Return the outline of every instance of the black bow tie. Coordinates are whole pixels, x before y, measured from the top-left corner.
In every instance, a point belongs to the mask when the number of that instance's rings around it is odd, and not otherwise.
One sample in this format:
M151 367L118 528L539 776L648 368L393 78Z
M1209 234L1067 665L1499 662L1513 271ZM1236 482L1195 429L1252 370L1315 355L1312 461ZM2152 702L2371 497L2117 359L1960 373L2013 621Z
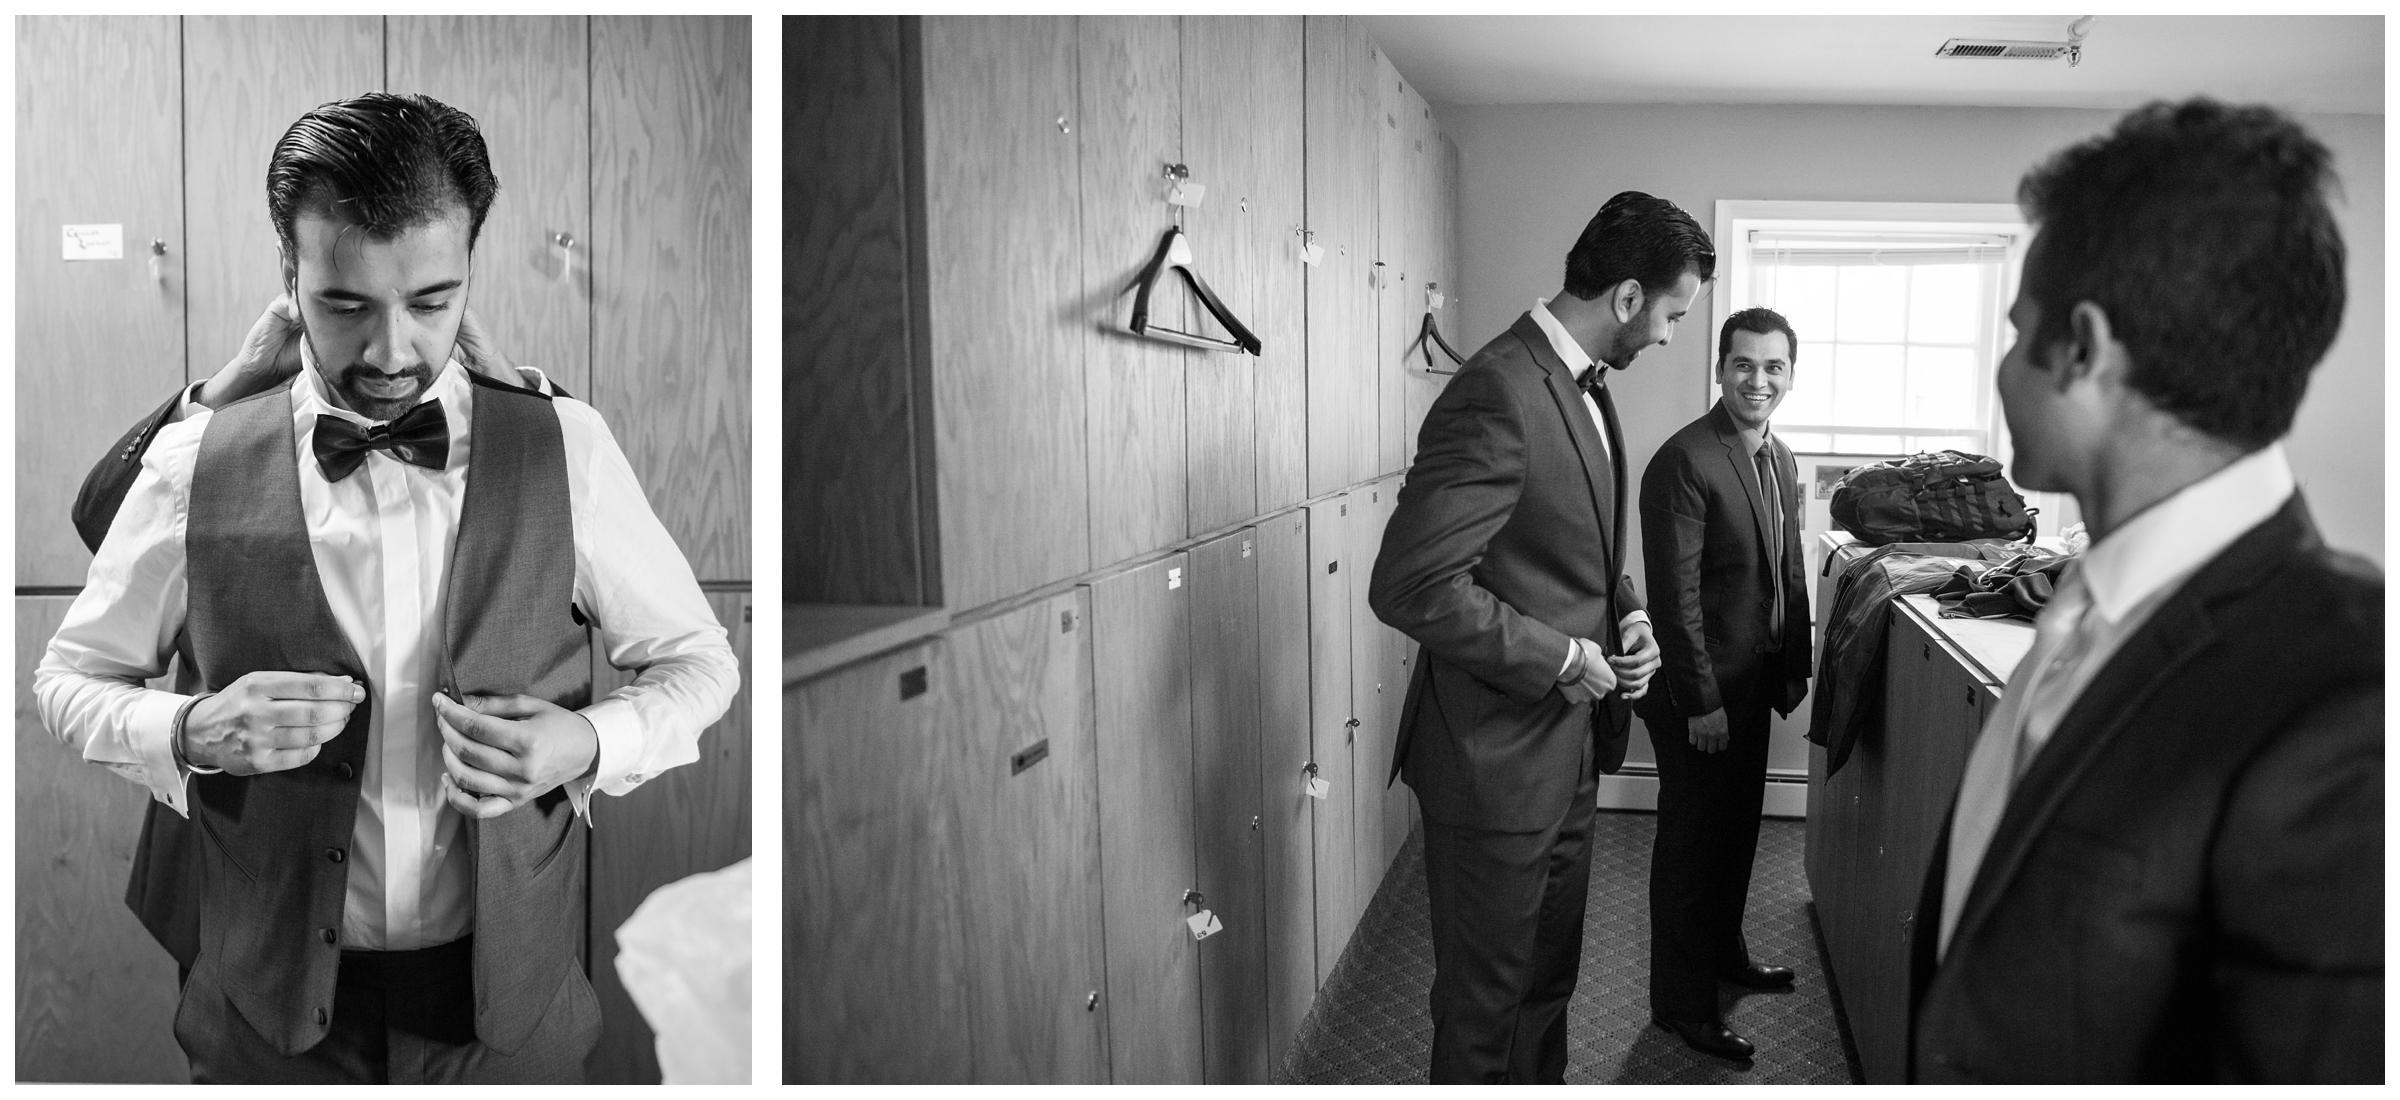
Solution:
M313 436L313 450L322 471L329 482L339 482L355 471L371 450L386 450L399 460L433 470L441 470L446 466L449 428L438 398L420 403L394 421L362 427L349 419L320 413Z
M1579 389L1588 392L1594 392L1604 388L1605 377L1608 367L1604 364L1596 362L1576 381Z

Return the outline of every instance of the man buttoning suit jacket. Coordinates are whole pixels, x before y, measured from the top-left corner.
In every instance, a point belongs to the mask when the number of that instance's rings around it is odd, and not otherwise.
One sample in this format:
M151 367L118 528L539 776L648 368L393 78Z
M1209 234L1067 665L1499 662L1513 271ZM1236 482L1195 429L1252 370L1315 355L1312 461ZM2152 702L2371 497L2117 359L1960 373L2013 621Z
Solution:
M2281 447L2315 366L2335 337L2344 303L2345 250L2325 196L2329 150L2276 110L2197 101L2151 104L2028 173L2018 193L2035 235L2010 317L2018 336L1996 384L2015 447L2012 478L2027 488L2073 492L2094 540L2040 616L2033 645L1974 745L1924 893L1914 941L1912 1077L1922 1081L2188 1082L2373 1081L2384 1077L2384 588L2379 570L2320 541Z
M1625 697L1640 695L1657 666L1657 649L1634 587L1621 571L1624 550L1623 441L1600 375L1629 365L1641 348L1666 342L1715 266L1708 236L1689 215L1662 199L1627 191L1606 202L1568 253L1565 287L1471 357L1430 409L1373 570L1369 600L1378 617L1422 646L1400 717L1395 763L1420 800L1434 948L1432 1082L1561 1082L1566 1067L1566 1008L1577 976L1598 773L1621 764L1630 717Z
M1653 457L1642 479L1640 511L1649 604L1662 652L1663 672L1640 705L1659 763L1658 817L1650 880L1650 1007L1655 1017L1698 1025L1702 1050L1738 1061L1752 1057L1753 1047L1720 1020L1718 981L1755 989L1789 988L1791 969L1753 961L1741 925L1762 811L1771 710L1788 714L1806 694L1812 654L1796 466L1789 448L1769 433L1769 419L1793 382L1797 342L1788 321L1770 309L1751 307L1729 316L1720 333L1716 372L1722 396L1707 413L1675 432Z
M459 365L472 244L497 185L471 118L429 98L376 93L311 110L278 141L268 179L289 301L262 319L240 361L277 360L278 331L297 327L301 369L291 383L221 407L166 410L128 437L141 462L34 684L45 723L86 757L141 784L188 826L146 829L134 890L138 910L187 968L175 1029L198 1081L577 1081L598 1032L597 1008L576 956L583 916L583 849L570 835L594 791L621 795L657 771L695 759L697 734L728 705L739 676L722 631L597 414L579 402L490 380ZM597 626L613 664L641 670L633 685L591 701L584 623ZM181 658L189 691L145 690L172 654ZM95 511L112 494L92 485Z

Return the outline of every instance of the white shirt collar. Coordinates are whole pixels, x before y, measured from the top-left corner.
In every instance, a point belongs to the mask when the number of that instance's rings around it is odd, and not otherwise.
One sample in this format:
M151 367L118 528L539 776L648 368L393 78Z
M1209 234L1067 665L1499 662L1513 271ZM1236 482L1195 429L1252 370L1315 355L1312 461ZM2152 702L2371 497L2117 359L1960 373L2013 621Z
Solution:
M2297 489L2280 442L2254 452L2140 512L2119 529L2086 550L2078 569L2098 611L2112 622L2122 621L2135 608L2181 581L2245 533L2277 512Z
M1571 376L1579 381L1594 364L1592 357L1584 351L1563 325L1547 308L1548 298L1538 298L1528 312L1536 324L1548 338L1554 351L1567 367Z

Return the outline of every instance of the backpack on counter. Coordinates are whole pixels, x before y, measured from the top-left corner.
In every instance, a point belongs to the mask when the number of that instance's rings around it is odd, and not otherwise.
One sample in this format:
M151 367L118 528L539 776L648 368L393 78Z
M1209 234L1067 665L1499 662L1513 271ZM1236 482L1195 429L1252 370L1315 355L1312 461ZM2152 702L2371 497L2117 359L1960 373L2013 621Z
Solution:
M2036 510L2028 509L2022 496L2001 476L2001 463L1989 457L1947 449L1853 468L1835 485L1829 508L1834 522L1866 544L1878 546L1899 541L1945 542L1995 537L2030 541L2034 536Z

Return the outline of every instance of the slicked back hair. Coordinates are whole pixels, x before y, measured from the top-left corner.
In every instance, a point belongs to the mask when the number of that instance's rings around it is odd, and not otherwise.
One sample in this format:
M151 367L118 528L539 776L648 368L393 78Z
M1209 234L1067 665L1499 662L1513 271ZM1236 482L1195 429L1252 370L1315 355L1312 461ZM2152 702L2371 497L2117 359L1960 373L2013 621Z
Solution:
M2254 450L2287 434L2312 372L2333 340L2344 309L2346 251L2325 194L2336 183L2329 150L2288 117L2270 107L2228 105L2203 97L2177 103L2155 102L2130 113L2110 132L2063 150L2022 177L2017 200L2039 232L2023 276L2024 291L2038 306L2036 348L2069 339L2066 318L2080 301L2097 304L2131 357L2128 385L2154 405L2205 434Z
M1587 224L1566 259L1564 291L1586 302L1599 298L1629 279L1637 280L1651 300L1672 290L1686 270L1693 271L1703 284L1714 278L1716 256L1711 239L1692 216L1671 202L1637 191L1624 191L1611 197Z
M318 106L296 120L275 144L267 175L267 204L286 258L295 255L294 223L302 213L317 212L355 226L382 240L440 219L454 203L463 206L468 216L468 242L471 251L498 188L484 141L471 115L425 95L374 92Z

